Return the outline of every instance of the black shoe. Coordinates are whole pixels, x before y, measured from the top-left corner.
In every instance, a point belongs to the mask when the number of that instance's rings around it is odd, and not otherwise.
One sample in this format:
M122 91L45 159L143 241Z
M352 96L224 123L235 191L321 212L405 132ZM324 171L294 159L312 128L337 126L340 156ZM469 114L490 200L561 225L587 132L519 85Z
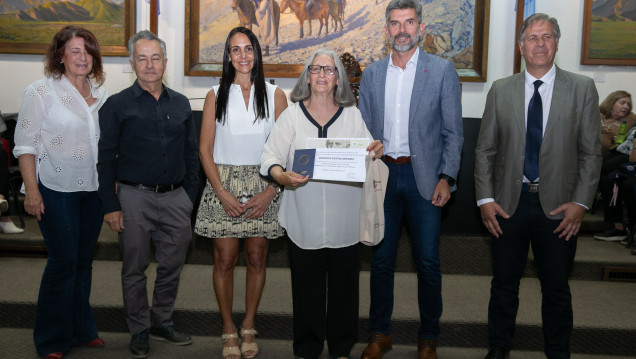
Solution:
M611 228L602 233L598 233L594 235L594 239L604 241L621 241L627 238L628 234L626 230L619 230L615 228Z
M132 336L130 343L129 348L134 358L145 358L149 356L148 330L147 329L139 333Z
M173 325L171 325L165 328L151 328L150 331L151 336L154 339L165 341L175 345L188 345L192 343L191 337L184 333L177 331Z
M499 347L491 347L488 353L484 359L509 359L509 350L504 349Z

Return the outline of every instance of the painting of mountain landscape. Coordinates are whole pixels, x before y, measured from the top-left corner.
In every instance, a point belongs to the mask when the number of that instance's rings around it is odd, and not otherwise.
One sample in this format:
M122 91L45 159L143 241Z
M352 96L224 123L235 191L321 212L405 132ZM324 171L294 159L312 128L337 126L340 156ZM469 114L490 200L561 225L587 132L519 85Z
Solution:
M119 56L126 55L126 41L134 29L134 0L0 0L0 52L25 53L43 53L57 31L68 24L78 25L87 28L97 36L103 55L110 55Z
M582 64L632 65L636 65L636 19L636 0L586 0L584 22Z

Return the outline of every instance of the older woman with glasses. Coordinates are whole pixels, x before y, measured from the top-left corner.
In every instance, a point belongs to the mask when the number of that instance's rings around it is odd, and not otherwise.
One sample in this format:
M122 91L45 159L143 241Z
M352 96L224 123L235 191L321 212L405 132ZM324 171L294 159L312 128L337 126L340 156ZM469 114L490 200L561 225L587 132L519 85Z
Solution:
M314 180L291 171L295 150L308 148L308 138L368 138L370 143L366 150L374 150L376 159L382 155L382 144L378 141L373 141L356 106L356 100L350 88L342 63L333 51L321 48L311 56L290 96L293 104L283 112L274 126L266 144L261 159L261 174L271 178L285 187L279 213L279 222L287 231L292 281L294 346L294 355L307 359L321 356L326 336L330 356L336 358L348 358L351 349L357 339L360 256L359 233L359 215L362 185L351 182Z

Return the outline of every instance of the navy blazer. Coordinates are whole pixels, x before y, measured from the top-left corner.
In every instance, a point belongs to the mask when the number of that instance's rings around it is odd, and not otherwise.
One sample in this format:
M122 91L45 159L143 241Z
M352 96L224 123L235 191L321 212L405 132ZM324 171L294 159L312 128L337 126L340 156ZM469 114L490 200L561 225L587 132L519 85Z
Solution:
M439 175L443 173L456 179L459 170L463 140L463 132L460 83L456 70L451 62L420 50L410 104L409 121L409 146L415 178L420 195L427 200L431 200L436 186L439 181ZM384 140L384 116L385 88L389 56L368 66L363 73L359 93L359 108L366 124L374 139ZM455 190L457 186L452 186L451 191Z

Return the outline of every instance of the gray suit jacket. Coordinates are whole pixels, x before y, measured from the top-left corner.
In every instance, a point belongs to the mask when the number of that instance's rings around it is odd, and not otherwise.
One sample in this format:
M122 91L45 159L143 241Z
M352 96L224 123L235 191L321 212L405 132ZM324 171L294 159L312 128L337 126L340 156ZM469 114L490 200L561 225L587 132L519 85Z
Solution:
M413 169L419 193L424 199L431 200L436 186L439 181L439 174L443 173L456 179L459 170L463 140L463 128L461 110L461 92L457 73L453 65L448 61L420 50L410 103L409 122L409 145ZM368 66L363 72L359 94L359 108L366 124L374 139L384 140L384 116L385 88L389 56Z
M549 212L566 202L575 202L590 207L597 187L601 167L600 116L598 94L592 79L562 70L557 67L551 106L539 157L540 199L544 213L551 219L563 219L563 213L557 216L549 216ZM524 91L525 71L494 82L489 92L481 124L475 156L476 160L474 173L477 199L492 198L511 216L517 207L522 187L526 136Z

